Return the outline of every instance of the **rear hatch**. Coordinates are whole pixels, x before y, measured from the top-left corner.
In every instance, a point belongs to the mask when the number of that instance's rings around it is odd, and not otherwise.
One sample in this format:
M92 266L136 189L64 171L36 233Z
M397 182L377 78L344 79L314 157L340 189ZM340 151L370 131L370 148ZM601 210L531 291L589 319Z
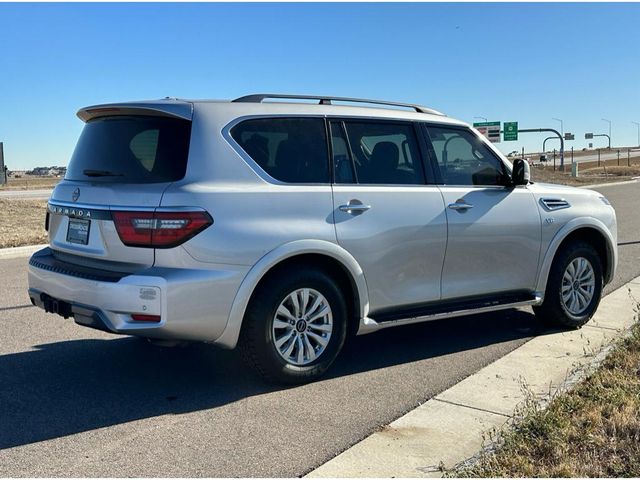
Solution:
M136 212L137 222L151 222L154 212L161 202L163 193L170 184L184 178L188 158L191 127L192 105L186 102L166 101L167 102L111 105L103 105L80 110L77 115L86 123L69 163L65 178L56 187L49 202L48 225L50 245L59 260L109 270L134 271L142 266L151 266L154 262L154 248L135 238L135 232L129 232L134 238L128 238L124 223L130 220L126 213ZM121 222L116 229L116 221Z

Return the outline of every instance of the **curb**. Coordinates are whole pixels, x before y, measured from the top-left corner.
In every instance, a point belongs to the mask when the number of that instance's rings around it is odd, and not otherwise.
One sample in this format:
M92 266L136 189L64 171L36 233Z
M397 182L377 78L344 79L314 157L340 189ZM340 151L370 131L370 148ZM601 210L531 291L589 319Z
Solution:
M16 247L6 248L0 249L0 259L18 258L21 257L29 256L38 250L39 250L48 246L48 244L41 244L39 245L32 245Z
M622 185L637 183L640 179L640 177L635 177L631 180L616 182L604 183L600 184L586 185L582 185L577 187L577 188L581 188L590 189L604 187Z
M640 276L601 299L598 310L591 321L579 330L564 331L538 336L419 406L306 475L306 477L441 477L444 471L473 460L485 446L484 434L492 430L500 430L514 421L520 404L533 397L542 400L549 399L557 392L570 388L601 361L612 343L627 333L636 320L632 296L640 300Z

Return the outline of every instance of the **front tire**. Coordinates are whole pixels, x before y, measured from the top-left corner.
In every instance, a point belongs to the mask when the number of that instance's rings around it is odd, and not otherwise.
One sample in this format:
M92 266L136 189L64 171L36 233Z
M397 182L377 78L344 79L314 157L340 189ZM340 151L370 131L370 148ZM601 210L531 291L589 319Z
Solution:
M284 269L268 278L255 292L245 314L240 342L240 346L247 363L268 381L290 384L305 383L319 378L331 365L342 348L346 337L347 309L343 296L332 278L322 271L295 269Z
M602 262L593 246L584 242L576 242L565 247L559 252L554 260L550 270L543 304L534 308L534 312L538 318L550 325L568 328L579 328L588 322L594 314L599 304L602 293L603 283Z

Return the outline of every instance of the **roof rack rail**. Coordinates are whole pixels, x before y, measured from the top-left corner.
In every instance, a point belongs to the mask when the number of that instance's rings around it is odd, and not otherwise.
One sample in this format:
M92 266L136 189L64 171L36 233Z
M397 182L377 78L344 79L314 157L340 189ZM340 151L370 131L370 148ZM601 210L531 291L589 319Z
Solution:
M313 100L318 100L320 105L331 105L333 101L360 103L365 103L401 107L414 109L417 112L444 116L444 114L436 110L418 105L403 103L377 100L356 98L327 96L304 95L282 94L251 94L234 99L232 102L247 103L261 103L266 99L290 99Z

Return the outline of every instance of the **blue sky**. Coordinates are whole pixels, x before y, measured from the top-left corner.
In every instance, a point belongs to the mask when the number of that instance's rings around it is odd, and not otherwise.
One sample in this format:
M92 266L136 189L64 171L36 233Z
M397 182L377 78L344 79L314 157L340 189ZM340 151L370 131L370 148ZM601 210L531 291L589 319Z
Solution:
M96 103L175 96L186 98L232 98L254 92L278 92L365 97L420 103L472 123L475 115L502 121L518 121L520 128L560 127L551 117L564 119L564 130L576 133L576 141L566 143L577 148L585 147L584 132L607 132L608 126L601 118L611 119L614 145L637 145L637 127L630 122L640 120L640 4L498 4L0 4L0 141L4 141L5 161L11 170L47 165L66 165L83 124L74 114L80 107ZM504 152L517 149L540 150L543 134L521 134L521 141L499 144Z

